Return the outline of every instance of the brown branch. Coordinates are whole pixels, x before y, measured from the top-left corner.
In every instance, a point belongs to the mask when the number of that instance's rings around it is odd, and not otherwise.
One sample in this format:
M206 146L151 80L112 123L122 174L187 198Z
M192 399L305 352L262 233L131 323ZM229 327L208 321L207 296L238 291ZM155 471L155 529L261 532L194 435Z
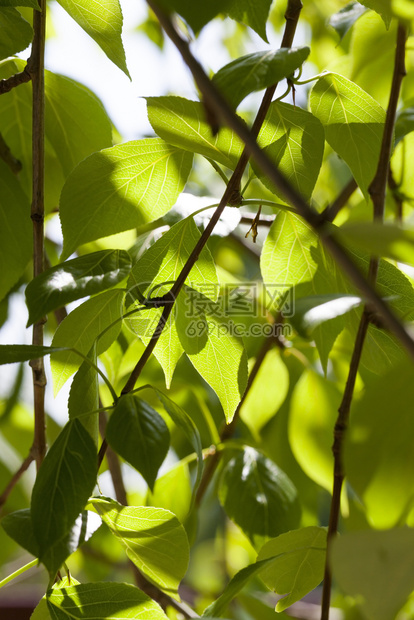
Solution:
M257 223L258 226L269 227L273 224L274 220L274 217L268 217L261 215L260 219ZM246 213L242 215L239 223L242 224L248 225L252 225L256 216L252 214L253 215L246 214Z
M0 497L0 511L8 499L11 492L20 480L22 476L29 467L34 460L34 456L31 450L27 457L22 463L20 467L12 477Z
M343 466L343 444L349 421L349 417L358 369L360 362L365 339L370 322L371 309L366 304L360 321L350 365L348 376L342 401L338 411L338 415L334 430L334 443L332 448L334 459L334 480L327 539L327 548L321 610L321 620L329 620L332 577L329 561L329 555L333 539L337 534L340 510L341 493L345 474ZM376 174L369 189L373 204L374 220L382 221L384 215L385 195L391 152L396 111L398 103L402 80L405 75L405 50L406 32L404 27L399 23L393 76L380 153ZM375 284L380 259L373 257L370 262L368 278L371 284Z
M46 0L39 0L40 11L34 10L33 20L34 34L30 66L30 74L32 81L32 180L32 194L31 217L33 224L33 272L34 278L44 271L44 59L46 16ZM29 362L32 368L34 392L34 439L32 448L38 469L44 458L46 451L46 419L44 405L44 400L46 380L43 357ZM33 325L33 345L43 345L43 327L46 319L44 317Z
M22 72L16 74L4 79L0 79L0 95L11 91L15 87L23 83L29 82L31 79L30 66L28 61L28 63Z
M348 200L357 188L357 184L354 178L351 178L349 182L345 186L332 204L327 206L322 213L322 215L326 221L333 222L335 218L343 207L347 204Z
M388 178L388 185L393 197L395 204L396 208L395 219L398 224L402 224L403 220L403 197L399 191L399 186L395 179L390 165L389 169Z
M184 61L190 69L197 84L205 99L209 99L209 104L216 110L217 114L244 142L248 151L262 171L278 188L282 192L288 203L292 204L301 216L319 234L322 241L339 266L350 278L354 284L382 318L384 324L400 341L414 360L414 341L400 320L367 280L352 260L345 249L337 239L332 236L331 228L327 226L324 218L307 203L272 162L264 151L260 149L253 134L236 115L207 76L201 66L191 53L188 42L181 37L174 27L169 18L155 5L154 0L147 0L148 4L153 8L162 26L181 54ZM166 319L162 316L156 333ZM150 344L152 352L155 345Z
M285 346L281 338L272 336L266 338L263 343L256 358L254 365L249 375L246 389L238 405L231 423L223 427L220 433L219 443L222 443L231 438L235 432L240 415L241 409L252 386L267 353L275 343L281 348ZM216 450L208 459L196 496L196 505L200 504L218 466L222 453Z

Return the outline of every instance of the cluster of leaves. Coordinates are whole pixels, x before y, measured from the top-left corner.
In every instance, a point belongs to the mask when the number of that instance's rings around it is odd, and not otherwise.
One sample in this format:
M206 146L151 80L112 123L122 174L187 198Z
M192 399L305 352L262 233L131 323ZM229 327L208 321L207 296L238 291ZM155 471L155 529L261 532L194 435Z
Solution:
M55 395L72 378L67 408L69 421L61 429L50 419L50 447L29 493L21 480L10 493L2 523L2 562L22 547L46 567L50 586L31 618L176 618L180 583L194 590L195 608L206 617L262 619L276 616L265 597L266 587L282 596L275 604L279 615L322 582L326 557L326 526L333 475L333 431L365 299L325 249L323 241L253 161L244 173L240 210L245 218L254 204L273 217L266 238L260 226L258 248L241 236L231 207L193 263L192 253L203 232L198 213L184 214L183 196L194 205L236 170L245 145L232 128L211 129L205 103L176 96L147 97L147 111L155 137L112 145L112 124L97 96L74 80L45 71L45 208L47 221L59 216L63 235L62 252L46 237L49 268L32 280L27 272L33 255L30 210L32 175L31 84L23 83L0 96L0 212L1 320L5 323L11 298L24 290L30 327L47 317L50 346L0 345L0 364L21 363L49 355ZM409 267L414 265L414 233L410 225L413 196L411 153L413 146L414 57L407 43L407 69L396 124L386 204L386 225L373 221L369 190L378 166L392 74L398 20L409 28L414 18L412 3L403 0L372 0L362 3L308 2L301 18L309 24L310 45L238 55L213 75L212 82L234 111L249 96L282 81L298 91L292 104L285 93L270 104L256 141L298 193L321 213L347 183L356 185L328 232L343 244L361 272L367 276L371 255L380 257L376 289L404 325L414 318L414 293ZM412 474L412 364L399 341L380 324L370 324L364 345L343 459L348 483L342 495L343 534L330 549L330 563L338 588L336 601L350 617L386 620L396 617L414 589L412 541L414 485ZM178 15L195 36L215 17L234 20L228 48L245 45L251 29L267 44L267 30L281 27L284 7L260 0L159 0L153 7ZM59 2L122 71L129 75L121 39L122 15L118 0ZM0 484L4 488L30 449L32 421L22 399L21 371L1 414ZM5 81L24 70L26 62L11 56L25 49L33 37L28 8L38 10L37 0L1 0L2 31L0 77ZM129 506L99 494L111 459L101 462L107 442L112 456L141 474L142 484L128 487ZM137 385L124 389L138 361L152 343L167 306L175 302ZM155 593L153 598L123 580L131 580L120 558L124 552ZM167 297L188 261L193 265L176 299ZM203 500L209 457L219 463L217 475ZM297 78L302 68L324 70L304 89ZM85 549L107 561L108 569L94 566ZM84 583L60 574L67 561ZM153 12L139 30L155 33ZM231 577L227 585L211 556ZM63 308L74 301L78 304L61 320ZM99 427L104 427L104 446L99 452ZM244 123L250 114L238 111Z

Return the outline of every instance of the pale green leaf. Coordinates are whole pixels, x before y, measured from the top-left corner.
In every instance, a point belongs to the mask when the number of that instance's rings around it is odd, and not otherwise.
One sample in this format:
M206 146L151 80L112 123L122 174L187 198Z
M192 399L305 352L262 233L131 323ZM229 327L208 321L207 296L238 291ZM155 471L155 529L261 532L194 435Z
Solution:
M136 469L141 473L152 491L158 471L166 456L169 448L170 436L168 429L162 417L144 401L140 399L134 394L125 394L118 400L109 420L106 431L106 438L113 449Z
M175 516L170 512L161 508L147 507L125 507L112 500L93 498L91 503L102 519L125 548L128 556L145 576L153 583L174 598L179 600L178 591L179 584L186 572L189 560L189 545L184 528Z
M325 564L326 546L326 529L318 527L307 527L282 534L276 538L267 542L260 551L257 558L258 562L277 555L273 562L264 567L260 574L261 578L269 588L282 595L288 595L277 602L276 611L282 611L304 596L320 584L323 578Z
M116 285L128 276L131 268L131 260L127 252L120 250L104 250L82 256L47 269L41 275L29 282L25 291L26 301L29 311L28 327L51 311L78 299L101 292Z
M221 68L213 77L213 82L233 108L237 108L240 103L247 95L267 88L290 76L303 64L310 52L309 47L299 48L282 48L275 51L268 51L258 52L240 57Z
M391 4L392 10L395 15L400 18L407 19L414 19L414 6L411 0L391 0Z
M171 469L165 474L157 479L154 486L153 492L148 492L146 500L146 504L149 506L159 507L168 510L176 515L180 522L184 522L190 510L192 501L191 480L188 465L184 462L180 462Z
M85 302L71 312L62 322L56 331L52 341L52 347L70 347L75 349L86 356L89 352L95 341L99 338L97 345L97 354L104 352L116 338L121 328L122 306L124 294L122 290L116 289L99 294ZM82 364L82 358L73 351L54 353L51 357L51 365L55 394L59 391L67 380ZM98 336L109 327L100 339Z
M256 437L259 437L261 430L277 412L287 395L289 386L289 373L282 359L279 351L273 349L267 353L260 367L257 375L243 403L240 413L240 417Z
M110 60L124 72L129 77L121 36L123 20L121 8L118 0L71 0L58 0L59 3L68 13L101 48Z
M183 298L183 302L178 308L176 319L177 332L185 352L196 369L217 394L223 408L227 423L230 423L245 390L247 382L247 358L242 339L236 335L233 324L225 315L220 305L196 290L185 287L181 294Z
M372 531L368 530L346 533L333 541L331 560L334 579L345 594L356 598L358 606L367 620L393 620L414 589L414 559L412 551L414 543L414 531L409 528L397 528L392 530L378 531Z
M130 310L135 300L149 299L153 297L160 297L169 291L186 263L200 236L199 232L192 217L188 217L175 225L144 253L134 266L128 281L128 293L126 299L126 306ZM176 365L183 352L183 348L181 344L177 333L173 311L153 352L164 370L167 388L169 388ZM213 259L208 248L204 246L186 281L193 288L202 292L212 299L217 300L219 285ZM128 319L127 324L147 345L158 322L161 312L155 308L141 311ZM181 303L180 297L177 303Z
M31 507L31 516L34 534L39 546L39 559L44 562L51 573L55 574L66 557L66 553L62 557L60 545L55 545L68 535L78 516L83 509L95 485L97 472L97 452L96 447L88 432L84 428L79 420L74 419L66 425L49 451L39 470L33 489Z
M333 433L337 415L337 411L341 401L341 394L334 384L325 379L314 371L310 369L305 370L295 387L292 396L288 428L289 442L294 455L301 467L310 478L331 492L333 482L333 457L332 453Z
M159 139L145 139L119 145L92 155L79 164L69 177L62 191L60 203L60 212L64 242L64 247L62 257L67 258L79 245L103 237L134 228L142 224L153 221L165 214L174 204L178 196L184 187L192 165L192 155Z
M89 353L88 358L93 365L86 360L84 361L75 375L71 386L68 401L68 406L69 420L78 418L89 433L97 448L99 437L99 415L98 411L99 405L99 385L97 368L96 343Z
M316 82L311 91L310 98L310 105L312 113L320 120L325 129L326 139L330 145L347 164L366 198L368 199L368 188L375 174L378 162L385 118L385 112L377 102L358 86L349 80L335 73L327 73Z
M392 0L361 0L361 4L373 10L379 14L383 20L386 27L388 28L392 18L392 12L391 8Z
M272 4L272 0L233 0L230 6L226 9L226 13L233 19L249 26L266 42L268 42L266 31L266 24L268 19L270 8Z
M45 594L39 602L35 609L30 617L30 620L53 620L49 612ZM78 585L79 583L71 574L70 578L65 577L60 581L51 587L61 589L65 587L70 586Z
M351 28L358 19L367 9L359 3L353 1L342 8L329 19L329 23L337 32L341 40Z
M254 448L246 447L242 452L228 462L222 473L219 489L219 499L229 517L240 527L253 543L276 535L299 526L301 512L296 489L286 474L277 467L275 463L258 452Z
M198 153L230 168L234 169L244 148L243 142L230 130L224 127L220 129L217 135L213 136L211 129L205 118L204 104L179 97L147 97L148 113L149 120L156 134L171 144L194 153Z
M9 7L2 7L0 13L0 29L1 33L0 46L0 59L6 58L24 50L28 47L32 40L33 35L33 31L30 25L15 8Z
M401 262L414 265L414 230L411 228L404 228L388 222L385 224L378 222L358 222L356 223L348 223L339 228L336 232L340 239L344 239L346 244L354 245L369 253L379 257L383 256Z
M16 178L4 162L0 161L0 245L1 249L0 266L1 275L0 286L0 299L3 299L10 289L22 275L31 257L32 251L32 227L30 219L30 204Z
M368 387L362 397L353 410L349 433L346 438L344 456L346 469L349 482L365 505L367 517L374 527L385 528L397 525L406 514L411 506L414 495L414 484L411 472L414 462L412 447L414 439L411 402L414 397L414 383L412 379L412 364L405 360Z
M258 142L275 164L288 180L306 199L310 198L321 168L324 148L324 130L320 120L305 110L289 104L275 101L271 105L258 137ZM253 162L253 170L260 180L277 195L284 198L278 189L268 181L259 168Z
M98 582L59 587L55 587L47 593L47 606L52 620L126 620L136 618L141 618L147 620L168 620L166 616L158 604L136 587L126 583Z

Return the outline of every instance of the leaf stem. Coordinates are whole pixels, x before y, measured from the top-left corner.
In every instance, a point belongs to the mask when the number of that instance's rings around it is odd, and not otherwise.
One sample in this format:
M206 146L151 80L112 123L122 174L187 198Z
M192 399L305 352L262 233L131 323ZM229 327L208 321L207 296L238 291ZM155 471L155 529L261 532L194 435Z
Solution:
M210 158L205 157L207 160L222 179L227 186L229 180L226 175L222 169L215 161Z
M334 443L332 448L334 459L334 478L327 541L327 548L321 610L321 620L329 620L332 577L329 559L329 554L333 540L337 534L340 511L341 492L345 473L343 467L343 444L345 435L349 422L349 417L358 369L360 362L364 343L370 322L371 307L367 304L364 308L358 329L343 398L338 411L338 415L334 430ZM376 174L369 188L370 193L373 204L373 216L375 221L383 221L385 201L385 194L391 153L396 111L400 93L402 80L405 75L405 51L406 31L400 22L398 28L396 49L393 76L380 153ZM375 285L380 260L374 256L370 261L368 278L371 285Z
M40 561L36 558L30 562L9 575L1 581L0 582L0 588L1 588L31 568L37 566L39 562Z

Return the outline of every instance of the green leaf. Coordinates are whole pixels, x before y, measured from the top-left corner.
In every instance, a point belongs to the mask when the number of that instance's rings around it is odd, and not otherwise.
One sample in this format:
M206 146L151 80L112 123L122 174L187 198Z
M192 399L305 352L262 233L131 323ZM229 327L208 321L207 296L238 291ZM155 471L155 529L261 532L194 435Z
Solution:
M0 245L1 249L0 268L2 275L0 282L0 299L3 299L10 289L22 275L31 257L32 251L32 228L30 220L30 205L16 178L4 162L0 161Z
M257 558L258 562L274 556L279 556L274 561L266 566L260 574L261 578L267 586L278 594L288 594L277 602L276 611L282 611L300 599L317 586L322 581L324 572L326 549L326 529L318 527L307 527L285 533L266 543L260 551Z
M351 310L360 306L363 302L362 298L352 295L334 294L320 295L306 297L296 300L295 307L295 314L291 317L290 321L297 331L304 337L309 337L312 333L319 325L343 315Z
M312 113L321 121L325 129L326 139L330 145L347 164L367 200L368 198L368 188L375 174L378 162L385 118L385 112L377 102L358 86L349 80L335 73L328 73L319 79L312 88L310 96L310 105Z
M65 350L65 347L53 347L34 345L0 345L0 365L28 361L49 355L49 354Z
M64 242L62 257L67 258L80 245L93 240L137 227L142 224L153 221L165 214L175 203L187 180L192 164L192 155L168 144L159 139L146 139L122 144L92 155L79 164L68 178L62 191L60 203L60 212Z
M270 107L264 123L259 134L258 142L279 169L293 186L307 199L311 197L321 167L324 148L324 130L319 120L309 112L296 106L280 102L273 102ZM277 188L268 181L266 177L254 163L253 170L260 180L274 193L282 198L284 197Z
M174 598L179 600L178 591L179 584L186 572L189 560L189 545L184 528L175 516L170 512L161 508L145 507L125 507L112 500L93 498L90 502L103 520L125 548L128 556L145 576L153 583Z
M361 0L361 4L373 10L379 14L383 20L386 27L388 29L392 18L392 14L391 5L392 0Z
M0 7L12 7L25 6L30 7L37 10L40 10L39 4L37 0L0 0Z
M414 531L408 527L382 531L371 531L367 530L347 533L337 538L333 541L331 560L334 578L343 592L356 598L358 607L363 613L364 618L368 620L393 620L414 589L414 561L412 551L414 543Z
M414 106L411 105L402 109L398 112L395 124L395 147L400 140L408 134L414 131Z
M353 25L366 10L367 9L358 2L351 2L330 17L329 23L337 32L341 41L346 34L352 27Z
M242 339L236 335L233 323L226 316L219 304L213 301L196 290L185 287L181 294L183 298L182 304L178 308L176 319L177 332L181 343L188 357L195 368L216 393L223 408L227 423L230 423L246 388L247 382L247 358Z
M29 24L15 8L1 8L0 15L0 28L2 36L0 42L0 59L6 58L26 49L32 40L33 34L32 28Z
M72 311L62 322L56 331L52 341L52 347L71 347L86 356L95 342L99 337L97 345L97 355L105 351L116 338L121 328L122 306L124 294L122 290L116 289L99 294L88 300ZM51 365L55 394L59 391L67 380L82 364L82 358L73 351L60 352L51 355ZM101 333L108 328L105 334L99 338Z
M366 509L367 518L374 527L385 528L396 526L404 517L411 506L414 495L414 483L410 472L414 462L412 447L414 439L411 410L411 403L414 396L414 387L412 379L412 365L406 359L368 387L360 400L352 410L352 419L345 443L344 455L345 465L349 482L364 504Z
M94 620L98 619L105 620L135 618L145 618L145 620L168 620L166 616L158 604L136 587L125 583L100 582L80 584L71 586L65 585L61 588L55 587L47 593L47 605L52 620Z
M307 46L299 48L282 48L275 51L268 51L258 52L240 57L221 68L213 77L213 82L233 108L237 108L240 103L247 95L267 88L290 76L303 64L311 51Z
M341 394L335 385L312 370L305 370L295 387L292 396L288 428L289 442L296 459L306 474L312 479L330 492L332 491L333 469L333 458L332 453L333 433L337 415L337 411L341 401Z
M45 563L50 573L55 573L67 556L62 557L60 543L63 538L68 535L78 516L83 509L95 485L97 472L97 454L96 447L88 432L84 428L79 420L75 420L68 422L47 454L39 470L32 493L31 514L34 534L39 546L39 559Z
M344 238L346 244L354 245L369 253L379 257L383 256L398 261L412 265L414 265L414 229L407 229L388 222L385 224L378 222L356 222L345 224L336 231L338 236L342 241Z
M250 447L246 447L243 452L230 460L224 469L220 480L219 493L219 499L229 517L238 524L253 543L259 537L272 537L298 526L301 512L296 489L286 474L277 467L275 463Z
M216 17L218 13L223 12L232 1L233 0L202 0L204 2L195 4L193 0L158 0L159 4L165 9L170 11L174 11L181 15L191 27L196 34L209 22Z
M39 548L37 540L34 533L30 509L23 509L11 513L3 517L1 521L1 525L8 535L11 538L32 555L38 558L39 552Z
M197 472L193 490L192 502L191 506L195 505L194 504L196 492L200 483L203 471L203 462L202 445L199 431L197 427L190 416L178 405L162 392L156 388L151 386L156 393L163 406L175 424L183 430L197 455Z
M107 440L113 449L136 469L141 473L151 490L153 490L154 484L158 471L166 456L169 448L170 438L168 428L160 415L144 401L133 394L126 394L119 399L108 422L106 433Z
M193 153L198 153L232 169L236 166L244 147L243 142L230 130L222 127L217 134L213 136L210 125L206 122L204 105L201 103L178 97L167 96L169 97L147 97L148 118L156 134L174 146L184 149Z
M110 60L124 72L130 78L126 63L125 54L121 37L123 20L121 8L118 0L76 0L58 0L60 4L68 13L101 48Z
M287 395L289 387L289 373L282 359L279 351L273 349L267 353L260 367L257 375L243 403L240 413L240 417L256 437L259 437L260 431L277 412Z
M98 411L99 405L99 388L97 366L96 346L93 346L88 356L90 360L95 367L85 360L80 367L74 377L70 390L68 402L68 411L70 420L78 418L93 440L97 448L98 447L99 433L99 415Z
M161 238L144 253L134 266L128 281L128 293L126 299L126 305L129 310L135 300L161 296L169 291L182 270L201 235L194 222L193 217L188 217L170 228ZM154 350L155 355L164 370L167 388L169 388L176 365L184 350L180 342L175 325L174 313L172 313ZM204 292L209 297L216 301L219 289L219 285L213 259L208 248L204 247L198 259L186 280L194 289ZM146 345L148 344L160 317L162 310L151 308L147 310L142 310L134 316L128 319L127 323Z
M270 8L272 4L272 0L234 0L226 10L226 12L230 17L238 22L241 22L249 26L267 43L266 26L269 14Z
M192 499L191 480L188 465L184 462L180 462L165 474L156 480L153 491L147 493L146 502L148 506L160 507L168 510L176 515L180 522L184 522L190 511Z
M113 287L128 276L131 268L131 260L127 252L123 250L103 250L79 257L48 269L28 284L25 292L27 305L29 309L29 317L27 327L50 312L80 298L98 293Z

